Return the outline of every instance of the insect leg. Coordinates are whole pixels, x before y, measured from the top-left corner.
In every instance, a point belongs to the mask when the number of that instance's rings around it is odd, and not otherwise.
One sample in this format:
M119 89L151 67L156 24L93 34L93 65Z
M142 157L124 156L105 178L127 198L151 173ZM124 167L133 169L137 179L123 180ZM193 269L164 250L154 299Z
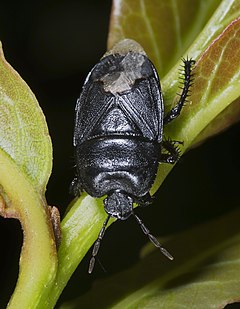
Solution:
M102 227L100 231L97 239L93 247L92 256L90 260L89 265L88 273L91 274L93 270L95 264L96 258L96 256L98 252L100 247L101 241L104 235L106 227L110 218L110 215L108 215L108 216L104 222Z
M192 72L192 68L195 62L194 60L190 59L183 59L184 67L184 71L182 92L179 100L175 107L172 108L165 116L163 121L164 125L170 122L179 116L182 108L183 107L186 100L189 95L189 89L192 84L193 77Z
M160 162L163 163L168 163L173 164L177 162L180 156L180 151L178 146L175 145L178 144L183 144L183 142L177 141L165 140L163 141L162 142L162 147L169 153L162 153L160 158Z
M144 207L149 205L152 204L153 200L153 197L149 194L151 193L147 193L147 194L141 197L138 197L134 199L134 203L135 201L139 206Z
M133 214L141 228L144 234L148 236L149 240L158 248L159 248L163 255L164 254L168 259L173 260L173 258L171 254L164 248L162 246L159 242L155 236L153 236L147 228L142 221L137 215L133 213Z

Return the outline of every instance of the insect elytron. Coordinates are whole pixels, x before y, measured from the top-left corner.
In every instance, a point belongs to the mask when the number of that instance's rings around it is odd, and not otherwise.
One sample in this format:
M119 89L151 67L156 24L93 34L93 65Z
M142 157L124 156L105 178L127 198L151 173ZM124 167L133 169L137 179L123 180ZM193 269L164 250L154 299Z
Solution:
M151 197L149 191L155 179L159 162L173 164L179 159L179 153L176 141L167 140L163 139L163 129L166 124L178 117L185 102L192 82L192 69L194 62L191 58L184 60L184 81L181 94L176 105L165 116L163 100L159 79L155 68L140 45L133 40L125 39L117 44L95 65L86 78L81 94L77 102L75 112L74 142L76 166L76 176L72 182L71 189L74 194L78 195L84 190L93 197L107 196L104 200L104 208L108 216L104 222L93 248L92 255L89 266L89 274L93 270L97 254L110 216L124 221L132 215L153 244L160 249L165 256L172 260L172 256L158 241L150 232L139 217L133 212L133 203L144 206L151 203Z

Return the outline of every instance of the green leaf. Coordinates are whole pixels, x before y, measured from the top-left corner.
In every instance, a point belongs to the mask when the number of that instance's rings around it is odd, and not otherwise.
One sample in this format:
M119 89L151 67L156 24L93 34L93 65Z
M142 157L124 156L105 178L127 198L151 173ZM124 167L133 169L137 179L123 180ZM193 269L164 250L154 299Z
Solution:
M199 33L221 1L219 0L211 0L207 1L201 0L194 0L194 6L191 0L171 1L143 1L123 0L121 1L113 1L113 7L111 15L110 30L108 41L108 48L110 48L119 41L125 38L134 39L143 46L147 54L157 68L160 76L164 76L175 63L181 58L183 54L195 38Z
M191 90L192 94L182 112L180 117L171 124L165 128L164 134L175 140L184 141L184 145L181 150L184 152L195 144L200 142L224 129L234 123L236 118L231 115L239 114L239 108L238 104L240 95L240 39L240 17L230 23L202 54L195 66L194 73L194 82ZM160 166L157 178L151 192L156 192L162 182L172 167L166 166ZM172 73L166 76L163 80L163 90L167 85L171 85L170 78L174 78ZM172 92L172 88L166 90L166 98ZM175 72L175 76L174 83L177 79L177 72Z
M239 63L238 59L239 51L234 45L239 46L239 39L234 35L238 35L239 23L240 0L235 0L229 1L223 0L210 19L204 28L189 48L185 53L185 57L191 57L200 61L201 65L205 70L204 74L210 74L210 63L212 60L211 67L215 66L216 71L213 71L211 75L211 81L218 89L218 93L215 93L215 99L217 102L219 96L221 101L216 103L218 111L216 112L215 119L211 119L207 125L203 128L204 132L199 132L194 143L198 143L206 138L223 130L236 121L236 117L232 117L238 113L238 107L236 101L239 95L237 84L239 67ZM168 110L173 103L173 100L178 89L179 81L177 77L179 68L181 63L179 60L162 81L162 85L164 93L164 103ZM193 95L189 101L196 101L195 104L203 108L202 102L198 103L198 99L196 100L196 89L199 94L206 102L210 107L213 102L213 97L207 97L210 86L205 83L205 86L198 84L198 68L196 68L195 74L194 87L192 90ZM225 77L226 69L232 77L234 83ZM225 43L227 44L222 55L220 49ZM223 93L227 96L225 104L223 102ZM220 79L225 80L226 84L221 83L217 84ZM212 55L216 52L220 58L218 59ZM237 58L233 55L237 52ZM206 58L211 56L211 60ZM208 78L207 77L202 76L202 78ZM224 123L220 122L224 119ZM235 58L238 61L235 63ZM169 134L172 134L170 129ZM234 61L233 60L232 56L234 56Z
M173 262L167 260L162 257L159 250L155 249L150 252L144 254L142 260L135 266L131 269L120 274L116 274L111 278L99 280L95 283L91 291L74 301L64 304L59 308L64 309L91 308L112 308L116 309L125 308L140 308L144 309L151 308L169 308L173 309L182 308L200 309L211 308L216 309L223 308L226 304L231 303L240 299L240 262L239 258L240 246L240 231L239 227L240 211L238 209L232 213L219 218L214 221L203 224L190 230L174 236L163 245L175 252L175 258Z
M0 121L1 125L0 136L0 148L6 152L15 162L24 174L28 176L38 191L44 193L52 168L52 147L50 138L44 115L41 110L35 97L27 85L18 74L7 62L4 57L2 49L0 44Z
M46 185L51 171L52 159L52 152L51 143L44 116L34 96L28 86L6 61L4 58L2 50L0 48L0 122L1 126L0 135L0 214L6 218L17 218L21 223L23 229L24 239L20 260L19 278L14 292L8 305L8 308L41 308L41 304L48 301L46 297L48 289L52 285L56 273L57 259L55 242L48 208L44 196Z
M229 25L211 44L202 54L196 64L194 72L194 83L191 90L192 94L190 98L190 102L184 108L180 119L177 119L174 126L168 130L168 134L178 139L183 139L185 144L185 148L188 148L205 127L209 124L240 96L240 89L238 86L240 82L240 18L238 18L229 24Z

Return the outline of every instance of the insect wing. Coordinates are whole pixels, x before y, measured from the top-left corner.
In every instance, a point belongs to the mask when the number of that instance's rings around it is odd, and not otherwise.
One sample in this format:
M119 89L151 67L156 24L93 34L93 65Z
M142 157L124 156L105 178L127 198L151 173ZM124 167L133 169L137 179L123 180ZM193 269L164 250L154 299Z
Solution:
M162 139L163 117L164 108L163 105L163 101L159 82L157 74L153 67L153 75L145 79L138 80L132 88L130 92L121 95L118 100L120 107L131 121L136 125L141 132L144 137L150 140L156 140L160 143Z
M95 82L93 83L87 78L80 97L77 102L75 111L76 113L74 135L74 146L79 145L85 141L91 134L91 133L97 124L101 119L107 112L111 108L114 99L112 95L108 95L102 90L102 86L100 82Z
M114 104L118 106L123 111L126 116L140 131L144 137L150 140L156 140L161 143L162 138L163 118L164 108L160 85L157 73L151 61L146 57L144 57L144 62L141 66L143 75L138 77L135 82L129 90L118 93L113 93L109 91L105 91L101 79L110 70L119 72L119 63L123 57L110 56L105 58L92 69L87 78L83 87L83 90L77 102L75 113L76 114L74 136L74 146L79 145L85 141L91 134L94 129L101 120L108 112ZM140 64L136 61L136 66Z

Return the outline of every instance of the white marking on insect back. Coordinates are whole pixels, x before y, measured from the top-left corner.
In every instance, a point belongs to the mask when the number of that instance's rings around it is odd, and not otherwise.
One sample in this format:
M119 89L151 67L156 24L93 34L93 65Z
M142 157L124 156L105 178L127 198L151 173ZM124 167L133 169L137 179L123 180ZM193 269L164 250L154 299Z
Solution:
M102 80L104 84L103 87L106 92L110 92L113 94L121 93L127 90L130 90L131 88L134 84L136 80L142 78L142 66L145 60L145 57L141 54L132 52L128 52L121 62L121 71L113 72L112 73L108 73L101 78L101 82Z

